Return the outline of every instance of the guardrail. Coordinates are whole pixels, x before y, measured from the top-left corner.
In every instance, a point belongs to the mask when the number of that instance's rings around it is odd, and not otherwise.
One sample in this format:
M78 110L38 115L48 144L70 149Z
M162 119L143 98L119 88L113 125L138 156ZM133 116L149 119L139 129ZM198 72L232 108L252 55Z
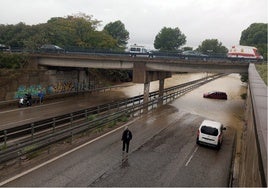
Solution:
M45 54L54 54L85 55L89 55L110 56L124 56L139 57L158 58L179 59L183 59L190 60L188 59L205 60L203 61L211 60L209 61L217 60L245 62L245 61L250 62L259 62L264 60L261 60L249 58L244 58L228 57L226 53L209 53L201 55L186 55L178 52L160 51L152 51L145 53L133 53L124 51L120 51L108 49L94 49L75 47L65 47L65 49L59 50L48 49L48 50L35 49L35 50L17 47L12 47L8 52L18 53Z
M223 76L222 74L200 79L165 89L164 94L161 98L158 97L158 91L152 92L150 94L150 98L148 103L143 103L143 96L141 95L124 100L116 102L105 104L90 108L51 118L29 124L27 124L12 128L3 130L0 131L0 140L2 149L0 151L0 163L19 157L59 141L75 135L85 131L93 129L97 127L102 127L108 123L115 121L125 116L135 116L143 112L144 108L151 110L157 107L160 98L164 104L172 101L178 97L206 83ZM92 120L89 115L97 115Z

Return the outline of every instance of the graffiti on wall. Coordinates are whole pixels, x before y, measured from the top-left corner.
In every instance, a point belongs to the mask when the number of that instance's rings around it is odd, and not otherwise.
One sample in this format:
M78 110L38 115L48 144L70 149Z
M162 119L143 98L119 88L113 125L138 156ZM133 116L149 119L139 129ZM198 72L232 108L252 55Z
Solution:
M58 82L54 84L49 86L48 89L48 93L64 93L69 92L76 91L76 84L77 86L76 82L70 81L64 81L62 82Z
M15 94L14 98L19 98L23 97L26 93L30 93L33 96L38 96L38 93L41 91L45 93L46 93L46 90L40 85L31 85L30 87L26 87L23 85L19 86L19 87L16 93Z
M91 87L89 83L81 82L77 83L76 81L64 81L60 82L56 82L55 84L44 87L41 85L32 85L28 87L27 87L23 85L19 86L18 90L15 93L14 99L15 98L19 98L23 97L26 93L30 93L33 97L38 96L38 94L41 90L44 94L54 94L65 93L81 91L90 90Z

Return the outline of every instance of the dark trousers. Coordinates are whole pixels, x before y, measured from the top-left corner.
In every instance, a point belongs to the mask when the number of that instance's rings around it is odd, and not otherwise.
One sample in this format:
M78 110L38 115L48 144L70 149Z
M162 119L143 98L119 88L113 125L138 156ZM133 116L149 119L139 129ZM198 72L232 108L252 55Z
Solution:
M129 150L129 141L123 141L123 146L122 150L125 151L125 147L126 149L127 154Z

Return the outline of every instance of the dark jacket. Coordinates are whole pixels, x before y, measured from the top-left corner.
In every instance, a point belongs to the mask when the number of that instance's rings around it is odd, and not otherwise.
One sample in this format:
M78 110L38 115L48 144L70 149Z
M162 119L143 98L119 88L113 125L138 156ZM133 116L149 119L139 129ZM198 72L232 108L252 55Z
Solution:
M128 129L127 129L123 132L122 137L122 139L120 140L127 142L129 142L132 138L132 134L130 130Z

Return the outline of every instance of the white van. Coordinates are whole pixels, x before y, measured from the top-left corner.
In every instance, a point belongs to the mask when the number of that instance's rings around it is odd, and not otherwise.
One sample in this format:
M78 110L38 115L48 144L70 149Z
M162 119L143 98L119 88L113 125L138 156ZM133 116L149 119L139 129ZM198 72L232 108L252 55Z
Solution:
M131 57L137 57L135 56L144 57L153 57L153 54L149 51L143 46L138 45L134 44L135 45L131 45L129 51Z
M198 144L202 144L212 146L218 148L216 149L220 149L223 139L223 130L226 130L226 128L219 122L208 120L204 120L201 124L198 130L197 135L196 143Z

